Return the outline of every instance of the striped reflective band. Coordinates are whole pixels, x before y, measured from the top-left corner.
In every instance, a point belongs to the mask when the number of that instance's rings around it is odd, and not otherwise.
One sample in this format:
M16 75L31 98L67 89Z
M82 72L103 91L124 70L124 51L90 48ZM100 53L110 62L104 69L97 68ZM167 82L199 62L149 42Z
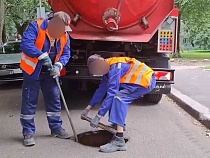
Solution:
M31 61L27 59L23 54L21 57L21 59L25 61L25 63L26 63L34 69L36 68L36 64L35 64Z
M120 69L122 64L123 63L118 63L117 68Z
M140 62L138 61L136 61L136 62L132 69L129 73L127 77L126 78L125 83L129 83L130 80L132 76L139 66Z
M20 114L20 118L23 119L27 120L34 119L35 115L26 115Z
M144 72L146 71L147 67L145 64L142 69L138 75L137 79L135 83L135 84L139 84L141 79Z
M47 116L60 116L61 114L61 112L47 112Z

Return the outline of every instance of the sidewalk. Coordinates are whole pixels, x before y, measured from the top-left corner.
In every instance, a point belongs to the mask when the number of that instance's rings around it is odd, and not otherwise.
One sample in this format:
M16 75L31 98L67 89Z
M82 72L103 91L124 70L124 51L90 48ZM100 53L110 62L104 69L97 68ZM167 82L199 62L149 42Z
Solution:
M183 67L183 69L179 69L182 67L178 66L174 66L175 70L175 84L172 86L176 89L180 91L184 94L188 96L198 102L209 108L210 108L210 71L204 71L203 69L194 67Z
M173 66L172 68L176 70L175 73L175 83L172 87L172 91L171 92L168 96L172 99L178 104L186 111L202 123L208 128L210 128L210 75L210 71L206 71L202 69L198 66Z

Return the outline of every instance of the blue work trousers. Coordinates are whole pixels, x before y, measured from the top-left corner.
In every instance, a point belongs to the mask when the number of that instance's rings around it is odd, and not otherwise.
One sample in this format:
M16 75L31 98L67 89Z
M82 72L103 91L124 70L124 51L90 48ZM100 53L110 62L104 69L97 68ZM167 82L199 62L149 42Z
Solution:
M129 105L136 99L140 98L144 95L149 93L149 92L153 90L156 84L155 76L153 75L150 82L150 86L147 88L142 87L138 85L132 84L122 84L120 85L120 89L114 97L111 108L109 112L109 122L116 124L122 127L124 127L128 109Z
M39 80L34 80L25 74L24 75L22 89L22 104L20 117L20 121L23 128L23 135L33 135L35 132L35 122L34 124L35 113L37 105L39 93L39 92L41 88L44 98L45 107L48 121L51 131L56 132L60 130L61 129L62 121L60 117L61 113L60 93L56 83L55 81L49 73L41 73L40 76Z

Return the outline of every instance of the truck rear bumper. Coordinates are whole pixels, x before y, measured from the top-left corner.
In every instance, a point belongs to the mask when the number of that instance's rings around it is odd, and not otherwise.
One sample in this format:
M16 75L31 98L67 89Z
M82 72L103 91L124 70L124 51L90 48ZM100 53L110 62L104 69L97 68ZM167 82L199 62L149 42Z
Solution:
M99 81L101 80L101 76L91 76L89 73L88 69L86 65L82 65L78 66L74 66L68 67L68 72L67 70L66 75L61 78L67 79L74 80L92 80ZM157 80L157 82L156 86L151 93L152 94L166 94L170 93L171 89L171 84L174 84L174 71L176 71L171 69L157 68L153 68L154 71L158 72L166 72L171 73L172 77L171 76L171 80Z

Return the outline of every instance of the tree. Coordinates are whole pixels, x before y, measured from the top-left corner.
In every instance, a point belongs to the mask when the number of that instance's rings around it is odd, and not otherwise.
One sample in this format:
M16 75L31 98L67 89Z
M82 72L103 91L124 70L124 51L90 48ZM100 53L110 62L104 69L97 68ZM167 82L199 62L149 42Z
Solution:
M6 11L6 21L5 19L7 33L11 36L15 34L14 33L22 34L27 26L29 22L35 20L37 15L36 14L36 10L39 5L39 0L6 0L5 7ZM46 1L42 1L42 6L46 8L46 11L49 11L50 9L47 2Z
M199 45L201 49L210 49L210 21L209 23L210 15L209 11L210 9L210 1L208 0L177 0L177 1L179 4L179 9L181 14L181 18L184 24L185 24L185 29L187 33L188 31L189 36L189 40L194 44Z
M2 35L4 24L4 7L5 1L4 0L0 0L0 45L1 45L3 41L2 40Z

